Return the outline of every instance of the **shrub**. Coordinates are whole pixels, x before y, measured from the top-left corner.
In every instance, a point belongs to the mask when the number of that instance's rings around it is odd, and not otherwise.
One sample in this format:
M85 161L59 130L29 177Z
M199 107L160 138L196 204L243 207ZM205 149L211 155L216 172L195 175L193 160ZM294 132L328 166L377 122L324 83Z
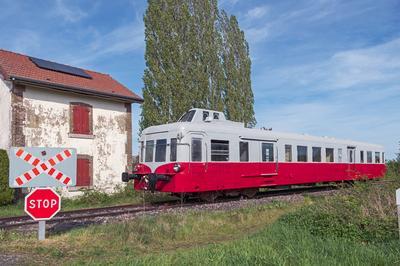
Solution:
M313 204L302 208L295 212L282 217L282 221L295 227L308 230L313 234L323 236L344 237L348 239L370 242L382 242L397 239L398 235L397 220L395 198L395 191L400 185L400 176L397 172L397 168L389 168L386 177L382 180L356 183L354 187L340 191L338 195L321 199Z
M13 201L14 195L14 190L10 188L9 187L9 183L8 179L9 173L9 161L7 153L5 150L0 150L0 205L5 205L9 204Z

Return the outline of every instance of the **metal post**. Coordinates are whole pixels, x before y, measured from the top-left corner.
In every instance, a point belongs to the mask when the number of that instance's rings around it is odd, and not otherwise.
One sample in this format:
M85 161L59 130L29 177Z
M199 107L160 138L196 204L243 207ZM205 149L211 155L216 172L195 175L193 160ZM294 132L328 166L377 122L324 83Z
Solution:
M38 238L40 241L45 240L45 232L46 222L45 220L41 220L40 222L39 220L38 226L39 224L38 233Z
M398 220L399 234L399 239L400 237L400 205L397 205L397 212Z
M396 192L396 197L397 213L398 218L399 234L399 239L400 237L400 189L397 189Z

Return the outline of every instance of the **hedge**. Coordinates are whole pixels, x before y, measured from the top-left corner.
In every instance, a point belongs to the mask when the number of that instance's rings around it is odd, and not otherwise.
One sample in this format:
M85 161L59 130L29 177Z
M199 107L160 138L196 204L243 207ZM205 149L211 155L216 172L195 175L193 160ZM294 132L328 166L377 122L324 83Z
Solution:
M9 173L9 159L6 151L4 150L0 150L0 205L5 205L9 204L13 201L14 197L14 190L9 188L9 183L8 179Z

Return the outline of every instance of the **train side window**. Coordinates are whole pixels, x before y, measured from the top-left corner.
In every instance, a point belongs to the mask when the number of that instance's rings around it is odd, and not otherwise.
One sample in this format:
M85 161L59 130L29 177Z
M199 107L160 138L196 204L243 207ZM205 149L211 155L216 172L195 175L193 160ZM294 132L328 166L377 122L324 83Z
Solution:
M205 121L209 116L209 112L207 111L203 111L203 121Z
M338 151L338 162L342 162L342 148L339 148Z
M382 163L385 163L385 154L386 153L382 152Z
M297 161L300 162L306 162L308 161L307 150L307 146L297 146Z
M380 152L375 152L375 163L380 163Z
M145 154L145 162L151 162L153 161L154 145L154 140L148 140L150 141L146 141Z
M240 158L240 160L241 162L246 161L246 162L249 161L249 143L247 142L239 142Z
M229 141L221 140L211 140L211 161L229 161Z
M213 113L213 119L219 120L219 113Z
M274 160L273 144L271 143L262 143L262 161L267 162L273 162Z
M334 162L334 149L332 148L326 148L326 162Z
M321 162L321 147L312 147L312 150L313 162Z
M143 162L144 160L144 142L142 141L140 141L140 162Z
M160 139L156 141L155 161L156 162L165 162L166 158L166 148L167 140L165 139Z
M175 162L177 159L177 139L175 138L171 138L170 143L170 160L171 162Z
M367 163L372 163L372 152L371 151L367 151Z
M285 145L285 161L288 162L292 162L292 145Z
M360 151L360 163L364 163L364 151Z
M192 149L191 153L192 161L202 161L202 140L199 138L193 138L192 141Z

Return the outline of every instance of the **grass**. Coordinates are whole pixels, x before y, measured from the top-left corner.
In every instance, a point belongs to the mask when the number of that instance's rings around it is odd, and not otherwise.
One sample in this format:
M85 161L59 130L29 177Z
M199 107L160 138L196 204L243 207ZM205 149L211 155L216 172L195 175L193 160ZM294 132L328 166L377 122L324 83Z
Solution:
M164 194L156 193L152 194L135 191L132 184L128 182L128 185L116 189L116 192L112 194L108 194L104 192L92 190L84 191L82 195L74 198L63 198L61 206L62 211L74 210L78 209L110 206L126 204L135 204L139 203L159 200L165 200L171 198L170 196ZM12 204L4 206L0 206L0 217L5 217L23 215L25 214L24 209L24 201L20 201L16 204Z
M286 203L276 202L260 206L254 206L236 210L211 212L199 211L180 214L166 214L155 216L145 216L125 222L92 226L50 236L46 241L40 243L36 241L36 234L26 235L9 232L0 232L0 253L13 254L21 254L32 263L78 265L76 264L159 265L319 265L400 265L400 248L397 231L397 224L394 197L394 192L400 185L400 176L397 168L390 168L384 182L361 182L349 189L345 189L334 195L325 197L319 196L308 197L302 203Z
M7 232L0 233L0 253L12 252L18 254L23 253L27 257L32 258L34 263L60 264L58 263L75 264L89 263L100 264L106 264L118 261L122 258L127 261L136 260L142 256L153 256L157 254L161 255L183 249L191 249L206 246L210 243L224 243L255 234L266 226L273 223L282 215L299 206L277 203L268 205L231 211L205 212L194 212L182 214L173 214L139 218L128 222L93 226L86 228L77 229L58 235L54 235L42 243L37 242L35 235L24 236L17 233Z

